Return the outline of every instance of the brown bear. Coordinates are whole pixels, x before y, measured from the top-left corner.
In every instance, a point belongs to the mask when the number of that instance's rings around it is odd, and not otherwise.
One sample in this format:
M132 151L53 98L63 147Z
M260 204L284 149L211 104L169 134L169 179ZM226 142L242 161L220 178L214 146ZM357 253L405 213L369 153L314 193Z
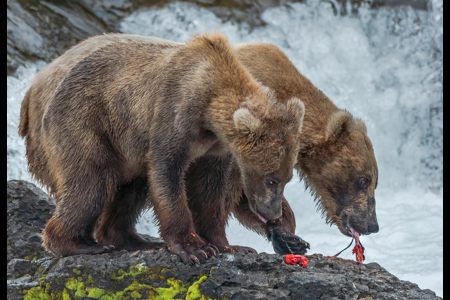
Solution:
M186 264L198 263L200 258L217 255L218 248L201 237L196 230L185 189L185 176L190 163L204 156L215 158L226 167L217 170L213 179L218 182L227 182L233 160L238 167L243 181L242 187L255 214L266 219L279 219L282 214L281 204L284 186L291 179L299 148L298 139L302 124L304 105L298 98L291 98L285 106L274 98L274 94L254 80L237 58L225 35L216 33L197 36L183 45L154 38L123 34L104 35L91 38L74 47L50 64L37 75L26 94L21 107L19 134L25 137L29 170L41 183L48 187L56 202L56 210L43 232L43 243L46 249L58 255L86 253L101 253L113 248L133 250L160 247L160 243L152 243L140 237L133 227L149 196L160 226L160 233L172 252L177 253ZM195 218L213 219L222 216L214 199L205 198L201 200L211 209L200 216L196 213ZM226 195L226 184L214 193Z
M378 232L379 229L376 216L374 191L377 187L378 170L373 148L363 121L353 117L350 113L335 106L331 100L302 75L279 48L271 44L259 43L245 43L232 46L239 59L257 81L273 90L278 100L285 104L292 96L301 99L305 105L305 113L302 130L299 137L300 145L296 167L300 177L315 197L319 206L328 223L335 224L344 235L353 236ZM283 199L283 220L268 222L254 214L252 208L252 201L243 190L239 168L234 163L227 185L226 206L222 215L224 226L231 213L246 227L268 237L272 241L275 252L280 254L295 253L305 254L310 245L295 235L295 217L287 201ZM219 169L221 165L212 158L207 156L198 159L190 168L187 178L188 195L198 232L207 240L222 247L229 245L223 228L211 227L205 219L201 218L203 209L209 209L202 205L202 200L205 194L210 198L215 198L211 168L215 163Z

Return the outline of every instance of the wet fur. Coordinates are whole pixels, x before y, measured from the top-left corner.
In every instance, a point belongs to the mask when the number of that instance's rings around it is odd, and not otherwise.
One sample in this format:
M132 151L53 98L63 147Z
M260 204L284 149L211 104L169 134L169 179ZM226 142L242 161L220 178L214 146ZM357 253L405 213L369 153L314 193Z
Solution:
M326 218L327 222L331 224L336 224L343 234L349 235L344 225L349 225L360 233L364 233L370 225L377 224L374 193L378 182L378 169L372 144L367 134L366 126L362 120L354 117L348 111L339 109L323 92L313 85L311 81L301 74L282 51L274 45L261 43L236 44L234 48L240 60L256 80L274 91L276 97L280 102L285 103L292 97L300 98L305 106L305 111L302 130L299 135L300 147L296 168L300 177L316 199L318 208ZM283 219L290 228L295 228L295 223L292 211L287 204L283 209ZM257 225L250 226L257 232L267 232L262 223L257 221L252 214L247 215L254 220L249 222L247 217L240 218L244 224L252 223ZM362 176L370 179L368 187L363 187L357 184ZM236 215L238 219L242 215L239 211ZM235 209L240 210L240 205Z
M43 233L44 247L55 254L100 253L111 245L130 250L160 247L160 244L146 242L135 232L134 225L144 206L153 206L159 223L161 235L172 250L188 262L214 250L207 242L223 243L219 236L224 234L223 226L232 204L224 201L231 162L237 164L241 173L265 174L279 171L284 185L290 178L299 147L298 136L303 115L303 104L296 99L286 107L277 103L272 94L258 84L239 63L226 37L220 34L203 34L184 44L133 35L112 34L91 38L74 47L41 71L35 78L22 103L19 132L25 138L30 173L49 189L57 204L56 210ZM190 163L202 158L213 159L214 167L210 166L214 175L207 179L215 189L203 193L202 202L194 201L188 203L184 179ZM217 239L203 239L196 230L208 236L218 235ZM238 109L247 109L248 113L233 115ZM211 216L219 216L211 222L206 220ZM267 212L277 214L272 208ZM261 190L260 184L253 189ZM254 115L259 122L253 122Z
M377 225L374 193L378 179L378 170L373 148L363 121L352 116L348 111L339 109L326 95L312 84L310 80L303 76L282 51L274 45L262 43L246 43L233 46L236 53L242 63L257 81L271 89L279 101L285 104L293 97L300 98L305 105L305 111L302 130L299 136L300 146L296 167L299 175L317 202L317 207L326 218L327 223L336 224L343 234L350 235L346 226L351 227L360 233L365 233L371 225ZM222 213L226 221L232 213L245 227L265 236L269 236L269 227L260 220L249 208L248 200L242 189L242 183L238 168L234 164L231 168L236 173L229 177L225 203L230 210ZM210 176L204 173L214 162L202 157L192 166L188 180L188 192L191 202L200 202L205 191L211 192L204 178ZM295 215L284 197L282 204L283 216L282 222L283 232L295 233ZM358 183L363 176L371 180L367 187L361 187ZM217 232L212 235L204 234L205 238L218 239ZM227 245L226 237L221 235L222 243ZM307 248L303 247L301 253L305 252Z

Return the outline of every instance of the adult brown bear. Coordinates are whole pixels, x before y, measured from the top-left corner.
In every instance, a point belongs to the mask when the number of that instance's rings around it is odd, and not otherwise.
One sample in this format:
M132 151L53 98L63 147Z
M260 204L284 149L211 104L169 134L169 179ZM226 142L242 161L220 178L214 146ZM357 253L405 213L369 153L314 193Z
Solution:
M281 201L285 184L291 179L299 148L298 140L305 108L299 99L293 98L284 105L278 102L268 90L257 83L241 65L226 37L220 34L204 34L182 44L137 35L113 34L91 38L72 48L41 71L35 78L22 103L19 132L26 140L27 155L30 172L47 187L56 200L56 210L43 232L44 245L46 249L59 255L86 253L100 253L113 247L131 250L157 248L161 244L145 241L136 233L134 225L146 202L148 191L159 223L161 235L172 251L180 256L184 263L199 262L199 258L217 255L217 247L202 238L196 230L186 194L184 178L190 163L203 156L214 157L226 167L215 173L214 181L227 183L232 160L236 163L244 182L242 186L255 214L267 219L281 218ZM217 212L222 208L214 205L202 217L209 220L222 215ZM216 194L225 195L226 184L222 184Z
M374 192L377 186L378 170L373 148L363 121L354 117L347 111L339 109L328 97L312 84L310 80L303 76L282 51L274 45L262 43L245 43L232 46L239 59L257 81L273 90L278 100L285 104L292 97L298 97L305 105L305 113L302 130L299 137L300 145L296 167L300 177L315 197L328 223L335 224L344 235L353 236L378 232L379 228L376 216ZM294 253L305 253L309 245L295 234L295 217L287 201L283 199L283 219L276 222L268 222L253 213L252 202L243 191L239 168L235 164L228 178L226 201L219 201L225 204L222 214L223 226L213 226L206 220L200 217L204 210L211 210L203 203L203 198L214 199L219 195L214 193L213 179L215 171L211 172L211 165L221 168L220 164L214 158L206 156L198 159L191 167L187 177L188 194L198 232L209 241L225 248L228 244L224 229L231 212L246 227L268 237L273 243L274 250L279 254Z

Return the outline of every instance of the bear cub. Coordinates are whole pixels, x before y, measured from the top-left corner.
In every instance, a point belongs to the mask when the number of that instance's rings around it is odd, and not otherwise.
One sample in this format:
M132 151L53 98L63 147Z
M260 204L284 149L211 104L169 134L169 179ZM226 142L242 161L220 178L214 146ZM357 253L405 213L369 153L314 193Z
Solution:
M299 138L304 112L304 104L294 96L285 105L278 102L273 93L255 81L237 58L225 35L205 33L183 44L164 42L160 39L126 34L112 34L93 37L72 48L41 71L36 77L22 102L19 132L26 139L27 155L30 172L49 189L56 202L56 208L43 233L43 243L46 249L58 255L89 254L101 253L112 249L145 250L162 246L146 240L137 234L135 227L138 216L145 207L153 206L160 229L160 234L172 252L180 256L184 263L191 264L229 249L217 241L204 239L197 231L192 217L201 218L218 232L224 231L226 183L233 163L238 166L241 182L251 210L258 218L272 220L281 218L284 185L291 179L299 150ZM191 163L202 157L214 158L223 168L214 168L214 197L206 197L212 193L205 192L204 209L199 217L198 211L191 211L186 192L185 177ZM233 246L234 251L247 251L245 247Z

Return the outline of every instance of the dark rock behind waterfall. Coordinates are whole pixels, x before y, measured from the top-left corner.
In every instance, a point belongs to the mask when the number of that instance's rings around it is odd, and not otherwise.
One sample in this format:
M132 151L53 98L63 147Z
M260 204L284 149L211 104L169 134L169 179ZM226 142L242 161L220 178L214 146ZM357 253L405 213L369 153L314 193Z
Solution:
M24 66L29 61L34 62L38 60L49 62L61 55L72 46L89 37L109 32L119 32L120 20L138 9L146 9L150 7L160 7L174 0L49 0L45 1L33 0L7 0L7 75L13 75L19 66ZM303 0L197 0L191 1L210 10L223 21L230 21L240 23L244 22L252 28L265 25L261 15L267 8L284 5L294 2L303 2ZM328 2L336 13L343 14L356 14L360 6L368 6L374 8L385 6L409 5L418 9L427 9L428 0L376 0L372 1L364 0L344 0L332 1L323 1Z
M203 261L201 265L187 266L180 262L179 258L165 249L150 251L129 252L125 250L99 255L78 255L66 257L53 257L46 253L40 244L39 235L54 210L53 201L43 192L33 184L23 181L14 180L7 182L7 214L8 234L7 299L80 299L84 298L105 299L362 299L441 299L429 290L421 290L416 284L400 280L376 263L363 264L341 259L333 259L315 254L306 256L310 260L306 268L298 266L286 265L281 255L261 253L257 254L222 254L217 258L213 258Z

